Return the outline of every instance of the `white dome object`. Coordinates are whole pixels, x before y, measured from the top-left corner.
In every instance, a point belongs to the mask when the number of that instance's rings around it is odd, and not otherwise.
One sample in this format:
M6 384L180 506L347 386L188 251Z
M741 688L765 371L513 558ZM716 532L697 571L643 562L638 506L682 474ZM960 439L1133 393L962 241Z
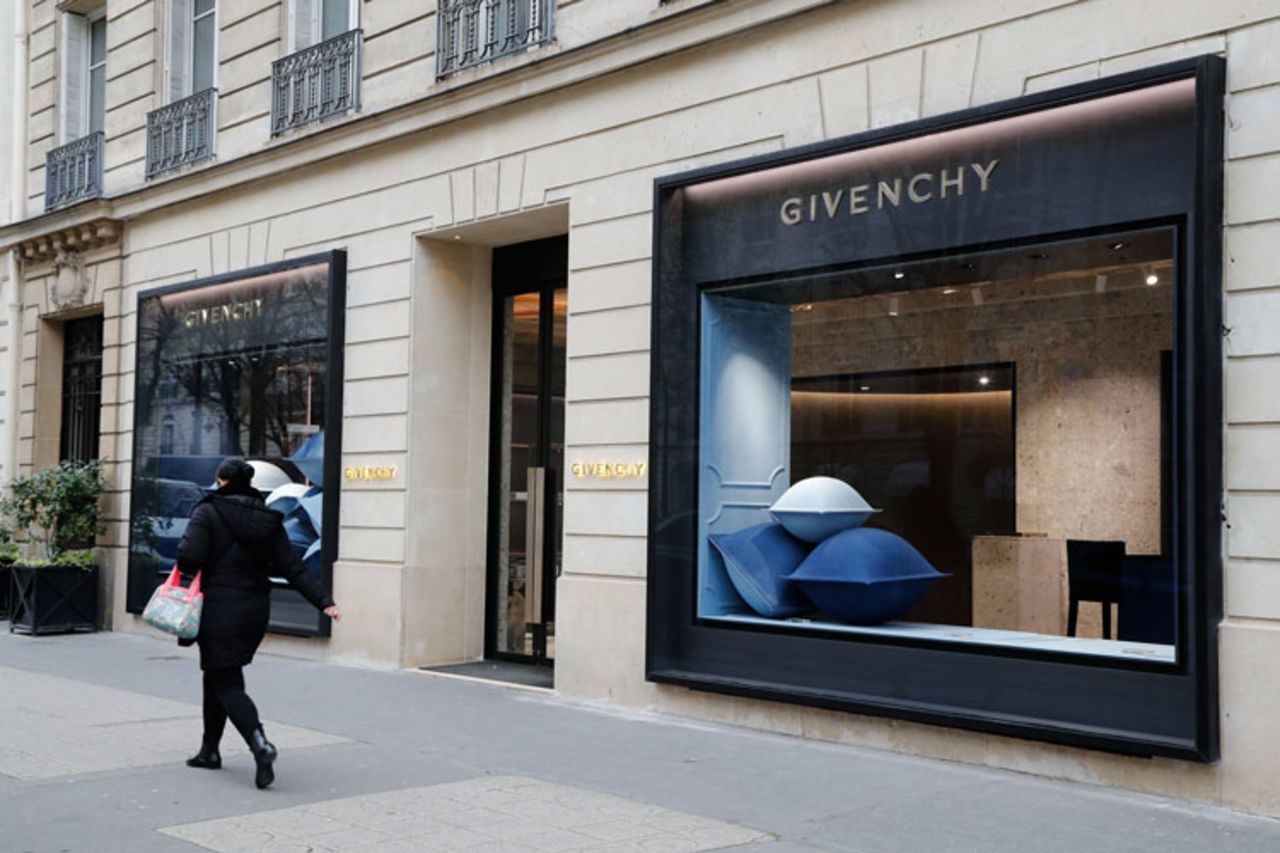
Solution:
M297 506L300 498L305 495L310 487L304 484L290 482L273 489L266 499L266 505L287 515Z
M247 460L248 464L254 468L254 475L251 482L252 487L258 491L270 493L282 486L293 482L289 475L279 467L271 463L261 460Z
M861 526L873 514L881 510L872 507L852 486L835 478L820 476L805 479L792 485L769 509L773 518L795 537L808 542L817 543L836 533Z

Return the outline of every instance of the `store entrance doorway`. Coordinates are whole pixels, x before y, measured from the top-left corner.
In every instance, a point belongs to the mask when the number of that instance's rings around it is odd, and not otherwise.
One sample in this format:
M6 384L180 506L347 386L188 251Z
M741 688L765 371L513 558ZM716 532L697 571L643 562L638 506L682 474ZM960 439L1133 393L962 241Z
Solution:
M567 306L567 237L559 237L495 249L493 257L494 318L490 423L490 469L485 651L487 658L549 665L555 657L555 586L562 564L563 491Z

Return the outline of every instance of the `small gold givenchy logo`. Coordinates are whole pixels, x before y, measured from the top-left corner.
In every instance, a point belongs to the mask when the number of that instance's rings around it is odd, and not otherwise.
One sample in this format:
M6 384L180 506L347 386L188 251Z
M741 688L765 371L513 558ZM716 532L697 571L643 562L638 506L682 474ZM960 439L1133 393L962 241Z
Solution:
M899 207L904 203L916 205L963 196L968 192L986 193L990 190L992 175L999 163L998 158L985 163L972 163L952 169L944 168L937 172L920 172L905 178L901 176L807 195L790 197L782 202L779 215L783 225L792 226L847 216L851 217Z
M399 469L395 466L349 466L344 469L345 478L350 481L382 481L395 479Z
M576 478L583 479L590 477L595 477L603 479L633 479L645 477L646 463L640 462L574 462L571 467L571 471Z

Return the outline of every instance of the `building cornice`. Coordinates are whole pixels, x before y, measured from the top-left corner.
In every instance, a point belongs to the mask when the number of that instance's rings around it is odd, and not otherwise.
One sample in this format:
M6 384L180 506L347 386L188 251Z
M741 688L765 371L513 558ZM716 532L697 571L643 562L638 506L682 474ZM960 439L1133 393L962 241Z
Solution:
M118 243L122 235L122 223L118 220L100 215L89 219L44 230L40 235L30 237L18 243L14 247L24 264L35 265L56 260L59 255L68 252L83 254Z
M527 98L543 95L666 56L697 47L833 3L838 0L713 0L699 5L666 4L656 7L648 21L584 44L560 49L554 43L522 57L465 71L442 83L433 83L431 91L421 97L377 112L359 114L320 126L311 131L267 141L261 150L82 204L37 216L0 229L0 251L28 244L100 219L126 221L215 192L220 192L494 110Z

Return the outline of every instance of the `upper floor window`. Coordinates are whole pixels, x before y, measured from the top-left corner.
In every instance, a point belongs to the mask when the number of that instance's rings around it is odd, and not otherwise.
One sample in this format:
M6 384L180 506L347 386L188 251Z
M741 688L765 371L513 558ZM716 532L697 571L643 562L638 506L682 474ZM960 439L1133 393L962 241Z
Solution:
M217 52L217 0L170 0L169 9L167 59L167 101L175 101L216 86Z
M194 0L192 22L192 91L197 92L214 86L214 70L216 63L216 11L215 0Z
M62 46L60 131L61 141L65 143L103 130L105 123L105 93L107 48L105 7L99 7L87 12L65 12L62 17Z
M359 13L358 0L293 0L290 9L290 52L295 52L348 32L356 27Z

